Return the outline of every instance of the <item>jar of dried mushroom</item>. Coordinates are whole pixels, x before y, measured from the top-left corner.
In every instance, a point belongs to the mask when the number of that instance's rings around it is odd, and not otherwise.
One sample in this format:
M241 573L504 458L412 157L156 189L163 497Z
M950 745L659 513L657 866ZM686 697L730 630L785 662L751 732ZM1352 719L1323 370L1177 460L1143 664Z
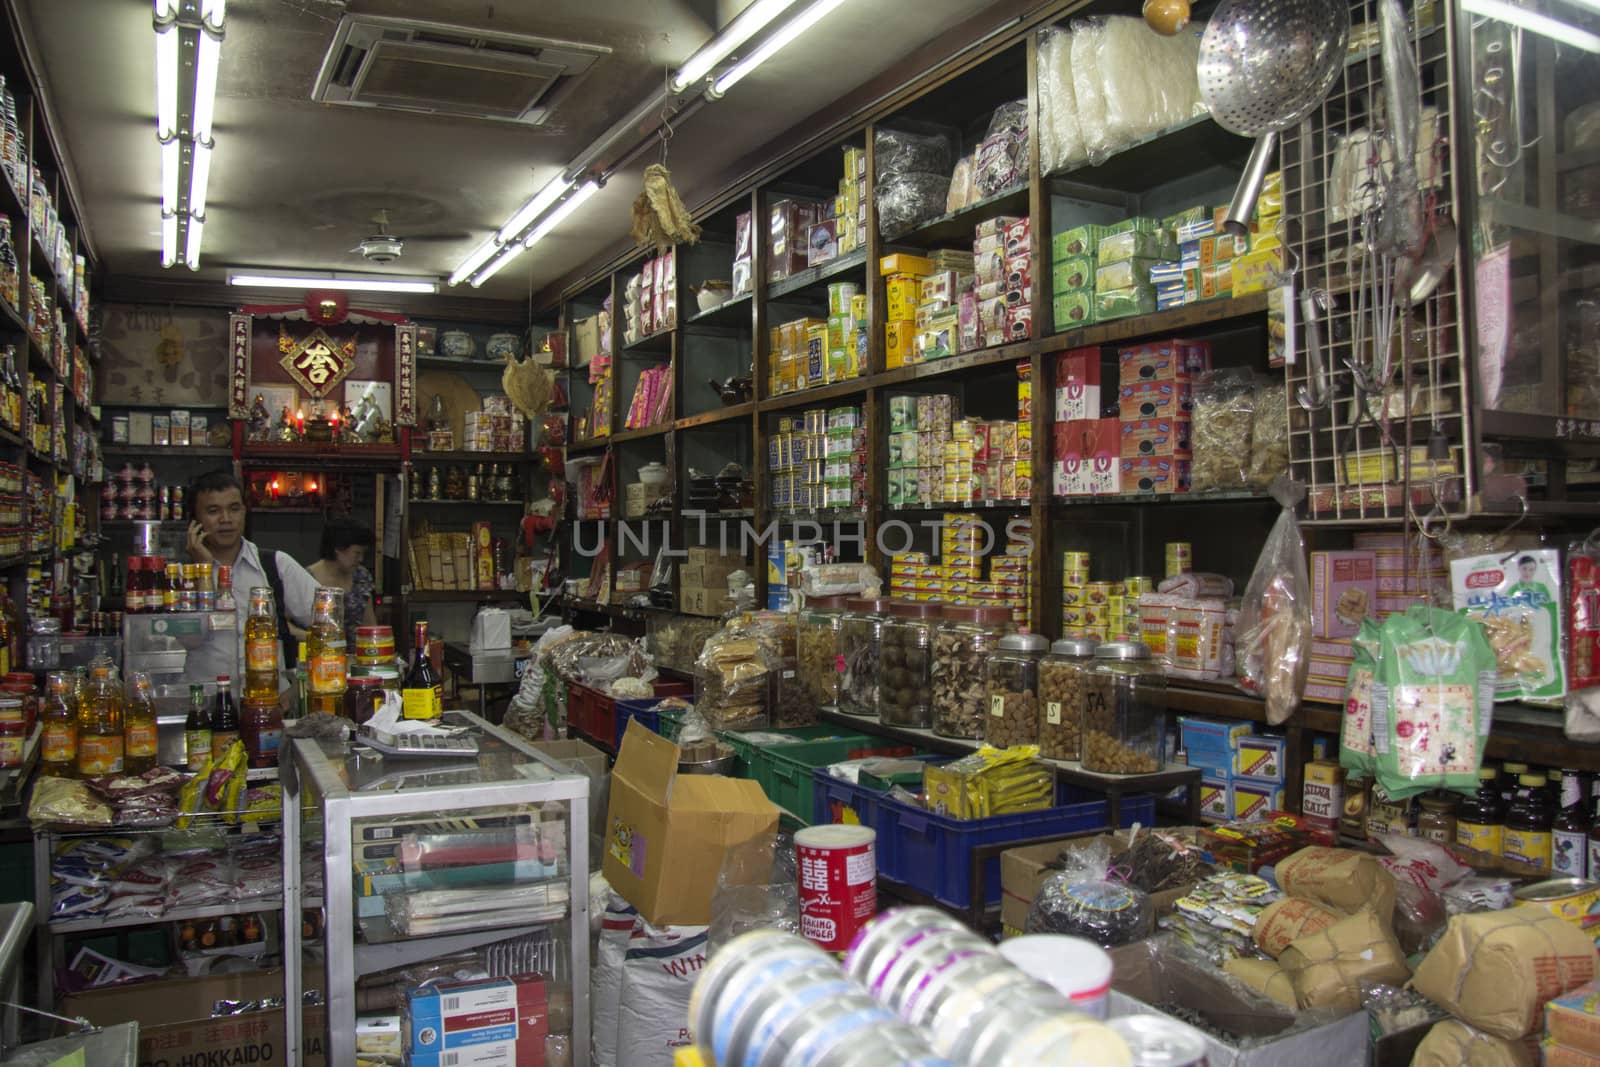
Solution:
M1166 678L1159 663L1151 658L1148 647L1139 642L1111 642L1097 647L1094 665L1084 677L1081 761L1085 770L1120 774L1153 773L1161 770L1167 706Z
M933 635L941 620L941 605L923 601L895 600L890 603L890 619L883 625L880 656L879 714L884 724L928 729L932 723L931 683L933 664Z
M1030 632L1004 635L997 643L997 651L986 660L986 698L988 713L985 723L984 740L996 747L1036 743L1038 737L1038 690L1040 661L1050 645L1045 638Z
M835 706L838 702L842 666L840 659L842 648L839 638L847 598L843 596L809 598L797 621L797 638L799 674L803 690L816 706Z
M950 605L943 609L944 620L933 636L932 726L935 733L945 737L977 739L983 736L988 707L986 696L985 661L1001 637L1010 629L1010 609L995 607L974 607Z
M1063 638L1054 642L1039 667L1040 714L1038 731L1041 757L1062 760L1079 760L1085 674L1093 667L1096 642L1083 638Z
M849 598L846 603L846 611L841 620L839 635L843 667L839 682L840 688L838 706L841 711L858 716L876 716L879 712L879 662L882 627L888 615L889 598Z

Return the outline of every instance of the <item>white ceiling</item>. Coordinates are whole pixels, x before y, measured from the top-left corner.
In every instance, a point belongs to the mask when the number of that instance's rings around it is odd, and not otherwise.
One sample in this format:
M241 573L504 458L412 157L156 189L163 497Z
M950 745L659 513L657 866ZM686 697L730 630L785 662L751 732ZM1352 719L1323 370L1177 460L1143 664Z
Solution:
M739 1L685 0L230 0L215 119L217 149L211 176L200 279L221 281L227 267L371 270L350 248L369 231L372 213L387 208L392 231L402 236L456 234L455 240L411 241L388 273L449 275L461 258L712 34ZM12 0L28 35L102 267L120 276L161 278L158 262L158 149L154 133L153 33L149 0ZM335 26L344 10L408 17L605 44L613 49L545 128L314 104L309 92ZM705 184L736 161L885 70L917 47L988 8L986 0L849 0L805 36L685 123L673 138L668 166L690 205L712 192ZM640 170L657 155L650 151L537 247L479 291L459 291L503 299L525 297L613 246L625 233Z

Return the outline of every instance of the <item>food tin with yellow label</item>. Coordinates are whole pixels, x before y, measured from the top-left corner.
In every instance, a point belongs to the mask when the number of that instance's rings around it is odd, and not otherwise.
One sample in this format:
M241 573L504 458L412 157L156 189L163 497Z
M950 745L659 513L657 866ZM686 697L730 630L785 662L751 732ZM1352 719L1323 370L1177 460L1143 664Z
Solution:
M1589 932L1593 936L1600 937L1600 881L1569 877L1542 881L1515 890L1512 897L1520 902L1538 905L1553 914Z

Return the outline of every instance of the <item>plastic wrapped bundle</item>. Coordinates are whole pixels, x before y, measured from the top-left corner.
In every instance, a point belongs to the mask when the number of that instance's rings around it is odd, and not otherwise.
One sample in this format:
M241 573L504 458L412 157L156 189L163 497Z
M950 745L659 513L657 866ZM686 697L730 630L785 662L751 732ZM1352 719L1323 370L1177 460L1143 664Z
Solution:
M1028 170L1029 136L1026 101L1016 101L999 106L993 114L985 137L978 147L973 170L973 179L978 197L994 196L1026 182Z
M1074 20L1071 33L1070 70L1085 160L1101 162L1114 151L1106 127L1105 79L1102 74L1103 49L1102 44L1105 38L1105 18Z
M1053 27L1042 30L1039 38L1038 89L1040 104L1040 159L1042 170L1046 173L1085 162L1087 158L1078 116L1078 107L1072 74L1072 34L1068 29Z
M936 173L913 171L879 179L875 189L880 234L893 235L912 229L921 222L936 217L944 212L951 183L950 172Z
M974 160L972 156L965 156L956 162L947 196L945 210L948 213L963 209L976 198L974 194L973 173Z
M1100 56L1105 109L1105 132L1110 152L1206 113L1199 92L1197 70L1201 25L1192 25L1170 38L1151 32L1141 18L1121 16L1106 18Z
M1152 912L1146 892L1110 878L1111 848L1104 840L1062 854L1063 869L1045 878L1035 896L1024 927L1027 933L1048 933L1082 937L1107 949L1141 940L1151 934Z
M950 174L953 160L951 142L948 137L938 134L921 134L889 129L878 129L875 134L874 150L877 174L880 180L913 172Z
M1251 457L1251 432L1254 421L1255 379L1247 370L1225 369L1213 372L1195 389L1191 442L1193 456L1190 491L1195 492L1214 490L1243 490L1249 486L1249 468Z

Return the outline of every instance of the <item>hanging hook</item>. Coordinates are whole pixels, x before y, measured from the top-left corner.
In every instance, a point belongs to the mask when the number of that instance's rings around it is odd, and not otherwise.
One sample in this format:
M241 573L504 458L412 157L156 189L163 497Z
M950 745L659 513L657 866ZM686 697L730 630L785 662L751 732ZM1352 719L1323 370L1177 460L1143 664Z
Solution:
M1526 494L1519 493L1517 498L1520 504L1520 512L1510 523L1495 535L1496 539L1505 537L1514 531L1529 516L1530 506ZM1514 549L1499 559L1502 565L1517 555L1520 550Z

